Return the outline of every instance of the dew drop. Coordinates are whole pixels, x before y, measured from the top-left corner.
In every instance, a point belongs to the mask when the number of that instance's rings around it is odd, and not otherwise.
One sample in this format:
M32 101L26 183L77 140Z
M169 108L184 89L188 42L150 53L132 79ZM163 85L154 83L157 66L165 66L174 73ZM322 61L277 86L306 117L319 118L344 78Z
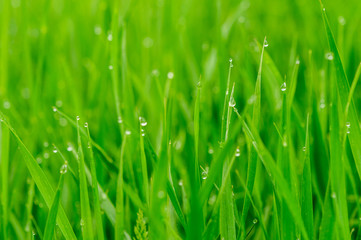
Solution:
M214 152L214 150L211 146L208 150L208 152L211 156Z
M268 41L266 39L264 42L264 47L268 47L269 45Z
M61 174L63 174L67 173L68 169L68 163L66 160L65 163L61 166L60 171Z
M300 60L298 58L296 61L297 66L298 65L300 64Z
M53 153L57 153L58 151L55 147L53 150Z
M147 124L147 120L146 122L145 118L141 117L139 117L139 121L141 126L145 127Z
M208 172L209 168L207 167L202 171L201 176L203 180L207 179L208 175Z
M233 60L231 57L229 60L230 65L231 63L232 65Z
M85 129L86 128L88 128L88 123L86 121L84 124Z
M125 133L125 135L131 135L131 131L130 130L126 130Z
M78 117L77 115L76 120L79 121L80 119L79 115Z
M305 152L306 151L306 147L303 147L302 150L303 151Z
M240 156L240 150L238 146L236 150L235 156L238 157Z
M346 21L344 17L343 16L339 16L338 19L338 20L341 25L345 25L346 23Z
M47 152L46 151L43 155L44 158L47 159L49 158L49 153Z
M157 195L159 199L160 198L161 199L165 197L165 195L164 191L159 191Z
M178 183L179 186L183 186L183 180L181 178Z
M109 65L108 68L109 70L113 70L113 65Z
M281 86L281 90L282 92L286 91L287 87L286 82L284 82Z
M168 73L167 75L168 79L173 79L174 77L174 73L172 72L168 72Z
M69 145L67 148L68 153L69 152L73 150L72 146Z
M336 199L336 193L334 191L331 195L332 198L335 199Z
M350 128L351 125L350 122L346 122L346 127L349 128Z
M329 52L325 54L325 58L330 61L332 61L334 58L334 56L332 52Z
M112 41L113 39L113 37L111 33L109 33L107 37L108 42L109 41Z
M118 123L122 123L123 121L121 117L119 115L118 119Z
M4 101L3 105L5 109L10 109L11 105L9 101Z
M82 228L85 224L85 222L82 218L80 221L80 225Z
M101 29L100 25L95 25L94 28L94 32L96 35L100 35L102 32L102 27Z
M258 221L256 218L253 220L253 224L256 224Z
M57 108L53 106L52 108L53 112L57 112Z
M231 97L229 101L229 107L235 107L236 103L233 97Z

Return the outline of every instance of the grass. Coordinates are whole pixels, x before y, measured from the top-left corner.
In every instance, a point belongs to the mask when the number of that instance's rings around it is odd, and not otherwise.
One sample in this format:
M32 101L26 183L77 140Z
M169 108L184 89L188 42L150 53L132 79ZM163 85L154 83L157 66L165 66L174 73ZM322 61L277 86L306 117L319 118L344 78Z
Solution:
M152 0L148 1L110 1L96 0L81 2L34 0L31 4L17 0L2 0L0 8L0 239L241 239L361 239L361 144L360 111L361 37L359 32L361 3L351 0L346 4L338 0L320 1L249 0L179 1Z

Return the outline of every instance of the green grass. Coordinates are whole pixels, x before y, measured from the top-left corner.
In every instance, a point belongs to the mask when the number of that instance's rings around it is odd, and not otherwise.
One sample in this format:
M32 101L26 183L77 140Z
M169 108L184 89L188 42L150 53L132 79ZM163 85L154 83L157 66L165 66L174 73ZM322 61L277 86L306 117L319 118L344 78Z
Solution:
M125 0L117 1L94 0L90 1L36 0L29 2L18 0L0 0L0 239L233 239L237 240L260 239L361 239L361 132L360 121L361 93L359 83L361 72L361 3L357 0L343 2L339 0L317 1L253 0L147 1Z

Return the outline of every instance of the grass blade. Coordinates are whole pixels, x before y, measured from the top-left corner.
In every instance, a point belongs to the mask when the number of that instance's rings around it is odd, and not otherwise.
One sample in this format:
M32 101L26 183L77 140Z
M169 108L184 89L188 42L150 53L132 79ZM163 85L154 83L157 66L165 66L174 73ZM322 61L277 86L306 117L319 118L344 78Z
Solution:
M7 121L2 113L0 113L2 121L11 132L15 138L17 142L19 147L19 151L20 151L24 158L25 163L34 181L46 203L49 208L51 205L54 194L54 191L47 177L44 172L19 137L15 131ZM58 213L57 222L63 234L66 239L77 239L75 235L67 217L62 207L60 207Z
M77 140L78 144L79 176L80 194L81 216L81 222L80 224L82 228L82 232L83 238L87 240L89 239L93 239L93 232L92 219L89 201L88 189L86 176L85 169L85 164L83 151L81 139L79 121L79 117L77 117L77 133L78 135Z
M51 206L46 223L44 233L43 240L49 240L53 239L54 232L56 224L56 219L60 203L61 195L64 183L64 175L67 171L67 162L65 162L60 171L60 178L57 189L55 193L54 199Z
M1 217L2 235L3 239L8 239L8 220L9 218L8 213L9 203L8 199L9 195L9 188L8 190L9 182L8 184L9 178L9 146L10 136L9 130L6 126L6 125L1 122L0 125L0 156L1 178L1 206L2 210L1 213Z
M346 109L348 98L350 92L350 88L348 80L344 70L340 55L339 54L333 34L329 24L327 16L322 4L320 0L321 8L323 9L321 10L327 37L329 45L331 51L334 55L333 61L333 65L335 69L337 86L338 92L340 97L340 101L343 109ZM351 147L354 158L355 163L360 180L361 178L361 131L355 105L352 99L349 104L348 113L348 117L351 127L350 133L348 137Z
M104 240L104 233L102 220L100 207L99 194L99 187L97 178L95 161L92 146L93 148L91 139L89 127L87 123L85 125L87 130L88 140L88 147L90 155L90 165L91 179L92 191L94 203L94 213L96 221L97 238L100 240Z

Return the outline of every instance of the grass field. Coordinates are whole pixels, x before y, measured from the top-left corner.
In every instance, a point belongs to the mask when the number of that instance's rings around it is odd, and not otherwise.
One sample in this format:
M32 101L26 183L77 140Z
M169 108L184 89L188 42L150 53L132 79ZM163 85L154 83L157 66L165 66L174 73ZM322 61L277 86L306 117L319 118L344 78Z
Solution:
M361 1L325 0L324 4L316 0L157 0L81 1L59 0L0 0L0 239L177 239L268 239L297 240L361 239L361 131L359 119L361 103L361 87L358 83L361 71Z

